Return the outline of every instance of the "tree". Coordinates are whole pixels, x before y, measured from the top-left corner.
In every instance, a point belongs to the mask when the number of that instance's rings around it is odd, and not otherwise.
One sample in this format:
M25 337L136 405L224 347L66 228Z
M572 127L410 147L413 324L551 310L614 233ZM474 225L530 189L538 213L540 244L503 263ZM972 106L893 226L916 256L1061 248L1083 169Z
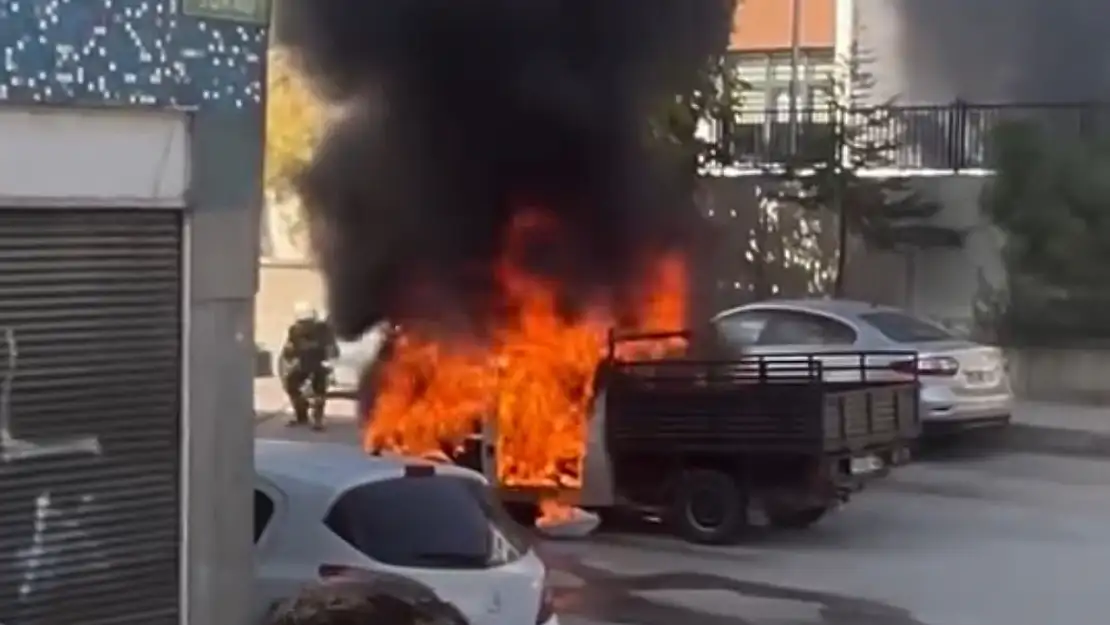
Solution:
M682 170L684 190L692 198L698 198L700 179L707 168L731 164L729 150L719 124L738 117L745 84L739 79L723 49L720 54L707 59L694 88L688 92L660 103L659 113L651 122L649 129L654 140L662 143L667 158ZM704 229L698 234L699 245L692 252L691 318L697 320L708 318L717 308L717 277L712 269L718 264L719 237L710 224L703 221L698 225Z
M268 194L277 199L283 199L291 193L291 179L311 156L322 132L324 117L324 108L298 73L294 64L287 54L280 50L271 51L269 61L266 130L266 145L264 183Z
M739 120L744 90L748 87L738 76L726 54L722 53L707 60L695 87L690 91L664 103L661 113L652 128L654 135L674 147L676 156L686 169L692 183L707 167L731 165L731 151L720 130Z
M1105 286L1110 283L1110 173L1110 137L1063 138L1034 123L1014 122L998 126L991 137L992 164L996 174L982 195L980 204L983 212L1003 234L1002 260L1007 273L1007 286L990 295L986 312L994 315L994 329L1000 341L1024 343L1065 343L1096 339L1110 339L1110 293Z
M805 215L793 210L780 210L774 201L767 201L766 186L756 178L717 176L716 172L736 164L735 133L751 126L745 98L749 85L742 80L731 55L723 52L707 63L698 88L671 103L662 126L684 160L691 182L700 181L703 198L712 202L717 210L705 234L709 237L698 253L712 256L699 259L698 275L709 284L701 285L706 304L716 309L782 293L810 293L819 291L827 278L825 252L828 236Z
M927 200L902 176L875 177L864 173L896 166L895 157L903 142L894 132L900 112L894 98L876 106L868 103L868 97L876 81L865 69L868 59L856 49L845 62L845 76L830 76L826 90L827 104L822 108L808 111L798 123L797 152L783 154L783 163L772 166L768 172L780 181L780 197L794 201L807 211L831 211L837 218L837 250L833 294L840 297L844 294L846 271L854 236L873 249L891 250L936 247L960 247L964 233L929 223L942 208L936 203Z

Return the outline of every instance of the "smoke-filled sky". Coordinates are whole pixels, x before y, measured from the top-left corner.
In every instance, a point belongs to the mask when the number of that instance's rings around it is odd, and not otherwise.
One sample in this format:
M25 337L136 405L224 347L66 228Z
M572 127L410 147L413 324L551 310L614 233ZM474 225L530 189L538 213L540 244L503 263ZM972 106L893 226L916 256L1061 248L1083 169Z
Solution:
M858 26L863 47L876 57L872 70L878 80L880 96L899 94L905 103L942 103L958 97L975 102L1072 102L1110 100L1110 3L1105 0L855 0Z
M645 259L644 253L683 246L696 213L679 191L678 170L659 158L646 140L646 121L670 95L690 88L708 56L725 48L731 24L731 2L724 0L285 0L283 42L299 55L310 77L325 96L346 103L347 117L333 127L299 184L328 288L330 313L341 335L356 335L383 317L399 323L468 326L499 309L495 273L510 222L525 211L539 209L555 219L552 236L530 241L520 262L565 286L569 300L631 284Z

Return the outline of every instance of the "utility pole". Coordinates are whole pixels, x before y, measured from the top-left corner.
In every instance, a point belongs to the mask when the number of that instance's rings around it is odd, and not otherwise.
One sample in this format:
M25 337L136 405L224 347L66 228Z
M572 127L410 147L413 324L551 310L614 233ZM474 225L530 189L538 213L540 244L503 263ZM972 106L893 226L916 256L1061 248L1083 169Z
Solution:
M791 54L790 69L788 126L790 157L796 156L798 149L799 122L798 118L799 108L800 75L801 55L802 0L792 0L792 6L790 15L791 35Z

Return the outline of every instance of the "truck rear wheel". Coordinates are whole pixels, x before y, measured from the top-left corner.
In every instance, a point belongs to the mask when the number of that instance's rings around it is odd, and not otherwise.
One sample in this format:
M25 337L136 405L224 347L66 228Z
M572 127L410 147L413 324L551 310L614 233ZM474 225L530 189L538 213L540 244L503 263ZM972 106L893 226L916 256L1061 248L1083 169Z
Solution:
M684 472L677 481L667 515L667 519L674 532L689 542L701 544L725 544L737 541L748 525L748 499L745 492L730 475L716 470L695 469Z
M512 519L525 528L532 528L540 515L539 506L535 503L531 502L513 501L505 501L502 505L506 512Z
M767 519L772 527L786 529L805 529L819 521L830 509L826 506L796 509L780 508L770 508L766 510Z

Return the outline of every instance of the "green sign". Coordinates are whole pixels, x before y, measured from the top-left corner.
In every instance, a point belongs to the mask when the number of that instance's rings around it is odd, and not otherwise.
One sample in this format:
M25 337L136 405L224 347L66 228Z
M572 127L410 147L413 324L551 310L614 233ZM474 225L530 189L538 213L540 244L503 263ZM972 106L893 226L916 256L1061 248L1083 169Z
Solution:
M193 17L239 21L265 25L269 23L271 12L271 0L182 0L182 10L184 14Z

